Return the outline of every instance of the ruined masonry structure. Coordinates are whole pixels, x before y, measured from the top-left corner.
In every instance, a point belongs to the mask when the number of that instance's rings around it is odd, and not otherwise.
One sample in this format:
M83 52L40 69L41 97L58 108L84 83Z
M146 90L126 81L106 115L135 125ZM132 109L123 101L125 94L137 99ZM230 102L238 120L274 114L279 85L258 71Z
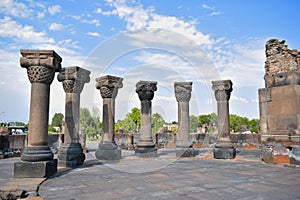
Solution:
M21 50L21 54L20 63L21 67L26 68L29 80L31 84L30 115L29 124L28 146L24 148L24 151L21 157L21 161L14 164L14 177L24 178L27 177L33 178L34 177L49 177L57 172L57 160L53 158L53 154L51 150L48 146L48 129L49 107L49 100L50 86L55 76L55 72L60 71L62 59L54 50Z
M80 94L83 90L84 84L90 82L90 76L89 78L90 71L84 69L76 66L72 67L63 68L57 77L58 81L62 83L64 90L66 94L65 101L65 124L64 139L64 143L60 146L58 154L58 167L68 167L72 168L83 164L85 157L83 152L82 147L79 141L79 136L80 114Z
M175 82L174 84L175 96L178 103L178 131L176 143L176 156L179 157L187 157L192 156L194 155L192 142L190 140L189 116L189 102L191 98L192 84L194 83L190 82Z
M104 160L116 160L121 159L121 149L119 149L115 141L114 135L115 113L115 99L118 93L118 89L123 87L123 78L118 77L114 76L106 75L96 79L96 88L100 90L101 95L103 99L103 113L102 120L103 118L102 125L102 140L99 144L98 148L95 154L97 159Z
M233 89L231 80L220 80L218 81L212 81L212 88L215 93L215 97L217 101L218 119L218 137L217 142L214 148L214 158L219 159L231 159L235 158L236 154L236 151L234 147L233 143L230 138L230 129L229 108L229 101L231 93Z
M136 92L138 95L141 102L141 120L140 139L136 149L135 150L136 155L140 157L148 157L157 156L157 149L153 141L152 132L152 102L151 102L154 96L154 93L157 89L157 82L151 81L139 81L136 85Z
M300 142L300 52L297 50L289 50L284 40L280 42L276 39L272 39L266 42L266 51L265 74L264 78L265 80L265 88L259 90L260 129L262 137L262 141L274 140L281 141Z

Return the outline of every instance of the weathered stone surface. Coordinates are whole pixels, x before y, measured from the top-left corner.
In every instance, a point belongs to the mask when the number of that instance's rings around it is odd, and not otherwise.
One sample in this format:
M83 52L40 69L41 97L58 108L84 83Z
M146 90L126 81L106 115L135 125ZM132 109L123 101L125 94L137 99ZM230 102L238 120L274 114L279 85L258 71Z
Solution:
M231 93L233 89L231 80L220 80L218 81L212 81L212 88L215 93L215 97L217 101L218 117L218 139L216 144L214 148L214 158L219 159L231 159L235 158L236 154L236 151L234 147L233 143L230 138L230 134L229 113L229 101Z
M262 136L262 140L265 141L271 138L277 141L299 141L300 137L300 125L299 121L300 109L300 54L299 50L291 50L285 45L285 41L279 41L276 39L271 39L266 44L265 80L265 89L259 89L259 99L260 121L260 129Z
M62 144L59 150L58 159L58 166L60 167L64 167L73 168L77 166L82 165L85 159L85 155L83 152L83 150L80 143L72 143L70 144Z
M290 164L295 165L300 165L300 146L294 146L296 147L292 147L292 151L290 153Z
M265 63L265 82L266 88L277 86L287 85L292 84L299 84L299 75L300 67L299 69L300 59L300 52L297 50L290 50L283 39L281 42L276 39L272 39L266 42L266 57L267 59Z
M80 94L83 90L84 84L90 82L90 76L89 78L90 71L84 69L76 66L73 67L63 68L57 77L59 81L63 83L63 87L66 94L65 107L65 113L64 144L60 147L58 156L59 160L59 167L75 167L83 164L85 157L83 153L83 150L79 141L79 136L80 114Z
M194 152L192 143L190 139L189 117L189 103L191 96L192 86L193 82L175 82L174 84L175 96L178 103L178 131L176 143L176 156L179 157L181 156L184 157L194 156Z
M32 162L16 162L14 165L14 177L17 178L38 178L49 177L53 175L57 172L57 159L53 159L53 160L46 161Z
M140 139L138 145L137 143L137 147L135 150L136 155L142 157L148 157L155 156L157 152L157 150L153 141L152 132L152 125L151 121L152 115L152 105L151 101L154 97L154 93L157 89L157 82L151 81L139 81L136 85L136 92L138 95L141 102L141 118Z
M102 130L102 140L99 144L98 148L95 154L97 159L106 160L116 160L121 159L121 151L116 144L115 139L114 131L115 117L115 99L118 93L118 89L123 87L123 78L114 76L106 75L96 79L96 88L100 90L100 93L103 99L103 103Z
M19 162L15 166L14 172L16 177L31 177L42 177L49 176L56 172L57 162L53 160L53 154L51 150L48 146L48 132L49 110L50 86L54 78L56 72L60 71L62 59L54 50L21 50L22 57L20 59L20 63L21 67L26 68L28 77L31 84L30 114L29 124L28 147L25 148L21 158L23 162ZM38 170L40 172L34 172ZM24 167L24 169L20 168Z

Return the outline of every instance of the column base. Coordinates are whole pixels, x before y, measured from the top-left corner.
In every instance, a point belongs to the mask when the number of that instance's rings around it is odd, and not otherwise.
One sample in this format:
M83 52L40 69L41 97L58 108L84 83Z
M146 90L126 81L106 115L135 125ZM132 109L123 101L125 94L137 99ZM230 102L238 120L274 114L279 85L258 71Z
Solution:
M214 148L214 158L217 159L234 159L236 156L236 149L234 147L233 143L230 141L224 140L226 141L219 140L221 141L218 141Z
M26 162L22 161L14 163L14 178L46 178L51 176L57 173L57 159L54 159L49 161L31 162Z
M180 148L176 147L176 157L194 157L194 149L189 147L190 148Z
M145 146L137 146L137 148L135 150L135 155L142 158L154 157L158 156L157 153L157 147L156 149L154 144L153 146L149 147Z
M53 160L54 155L49 146L27 146L29 147L25 147L21 158L22 161L31 162L48 161Z
M100 148L96 151L95 155L97 159L102 160L120 160L121 158L121 151L115 143L109 142L100 142L98 148Z
M83 164L85 159L85 154L84 154L80 143L72 143L70 144L62 144L58 152L58 166L60 167L64 167L73 168L79 166Z
M177 140L176 145L176 150L175 148L176 153L176 157L190 157L194 156L194 152L193 145L190 141L187 141Z

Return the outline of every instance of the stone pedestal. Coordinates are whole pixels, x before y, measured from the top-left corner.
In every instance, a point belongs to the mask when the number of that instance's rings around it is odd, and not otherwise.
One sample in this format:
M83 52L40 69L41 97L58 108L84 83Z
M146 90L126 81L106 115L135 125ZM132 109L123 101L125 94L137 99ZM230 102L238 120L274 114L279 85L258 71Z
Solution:
M62 82L64 90L66 94L65 107L65 118L64 139L64 143L60 146L58 154L58 167L68 167L72 168L83 164L85 157L79 139L80 113L80 94L83 90L84 84L90 82L90 76L89 78L90 71L89 71L76 66L73 67L63 68L57 77L58 81Z
M140 157L150 157L157 156L157 150L153 141L152 130L152 104L151 100L153 99L154 95L154 93L157 89L157 82L147 81L139 81L136 85L136 91L138 94L139 98L141 102L141 120L140 139L136 149L135 150L136 155Z
M96 88L100 90L101 95L103 99L102 133L102 140L99 144L98 149L95 154L97 159L104 160L117 160L121 159L121 149L119 149L115 141L114 135L115 111L115 99L118 93L118 89L123 87L122 83L123 79L118 77L108 75L106 76L100 77L96 79L97 85L96 83Z
M14 164L14 177L47 177L56 173L57 167L57 161L53 159L53 154L48 144L48 128L49 106L49 100L50 86L55 76L55 72L61 70L61 57L52 50L21 50L22 57L20 59L21 67L26 68L27 70L28 77L31 83L30 117L29 122L28 146L24 148L24 151L21 158L21 161Z
M218 117L218 139L216 144L214 148L214 158L219 159L231 159L235 158L236 154L236 151L234 147L233 143L230 138L230 132L229 111L229 103L230 95L233 89L232 88L232 84L231 80L220 80L218 81L212 81L213 86L212 87L212 88L215 93L215 97L217 101Z
M190 139L189 115L189 103L191 96L192 86L192 82L175 82L174 86L175 92L175 96L178 103L178 131L176 143L176 156L179 157L187 157L194 156L193 144L192 143Z

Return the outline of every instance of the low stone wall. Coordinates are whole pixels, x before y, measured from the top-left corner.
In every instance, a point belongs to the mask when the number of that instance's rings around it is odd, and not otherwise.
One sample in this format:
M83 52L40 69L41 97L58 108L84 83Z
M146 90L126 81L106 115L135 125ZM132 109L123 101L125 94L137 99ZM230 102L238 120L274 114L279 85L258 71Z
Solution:
M261 142L261 135L259 134L231 134L230 137L233 142L234 143L238 146L248 148L257 148L260 146ZM139 134L135 134L127 133L123 134L117 133L115 135L115 140L119 147L123 149L131 149L135 147L139 140ZM190 137L192 143L193 141L195 149L196 148L208 147L211 145L215 144L217 140L218 134L191 134ZM176 134L172 133L163 133L159 134L156 134L152 137L155 143L158 148L175 148L176 140Z
M278 164L299 165L300 165L300 143L292 143L274 142L270 142L268 143L264 143L262 147L262 151L261 155L262 161L266 162L267 163Z

